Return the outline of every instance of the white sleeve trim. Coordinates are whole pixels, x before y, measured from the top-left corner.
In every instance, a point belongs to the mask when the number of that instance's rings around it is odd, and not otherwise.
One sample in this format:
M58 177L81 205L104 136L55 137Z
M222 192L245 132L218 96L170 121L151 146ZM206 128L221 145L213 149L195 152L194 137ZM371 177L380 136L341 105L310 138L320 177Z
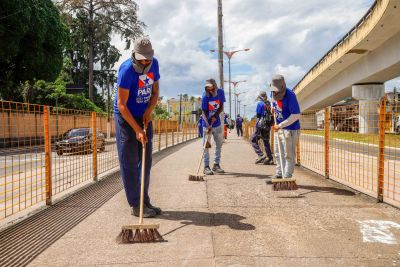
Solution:
M291 114L289 117L278 125L281 129L289 126L298 120L300 120L300 116L302 115L298 114Z

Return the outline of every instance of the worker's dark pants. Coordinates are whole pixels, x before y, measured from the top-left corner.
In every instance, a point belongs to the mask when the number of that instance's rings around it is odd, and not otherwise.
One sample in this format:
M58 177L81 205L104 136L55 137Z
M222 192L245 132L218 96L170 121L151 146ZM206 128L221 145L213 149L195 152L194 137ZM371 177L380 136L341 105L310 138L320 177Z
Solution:
M242 125L238 126L239 125L236 126L237 130L237 135L239 136L243 136L243 134Z
M255 127L255 130L251 138L251 143L254 150L259 157L261 157L264 155L258 143L259 139L262 139L263 141L264 146L268 159L272 159L273 158L270 146L270 129L269 127L266 131L260 132L260 130Z
M198 127L198 137L203 137L203 127L204 126L200 125Z
M141 168L142 158L142 145L136 138L136 133L120 114L114 114L117 147L120 166L120 171L128 203L131 207L135 206L139 206L140 202ZM150 180L150 173L152 162L152 146L153 130L152 123L150 122L147 129L147 135L148 141L146 145L145 175L144 194L144 203L149 205L150 201L148 191ZM143 127L142 118L135 118L136 122Z

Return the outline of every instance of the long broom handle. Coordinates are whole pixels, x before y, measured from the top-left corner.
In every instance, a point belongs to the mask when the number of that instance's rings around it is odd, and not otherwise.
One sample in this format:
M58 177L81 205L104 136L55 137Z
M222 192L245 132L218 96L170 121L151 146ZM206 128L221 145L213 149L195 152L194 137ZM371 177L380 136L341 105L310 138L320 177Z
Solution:
M139 224L143 224L144 203L144 193L145 175L145 168L146 150L146 144L144 143L142 143L142 153L141 172L141 182L140 180L141 185L140 202L140 209L139 220ZM144 127L144 133L147 138L147 136L146 127L145 129Z
M201 164L203 160L205 152L206 146L210 139L211 135L212 134L206 133L207 135L207 139L204 145L203 144L203 149L202 156L199 162L196 175L198 175L198 174L200 170Z
M283 179L284 177L285 179L284 174L283 165L281 149L280 145L279 130L277 132L278 141L277 139L278 144L278 148L280 161L280 166ZM276 117L275 113L275 109L273 114L275 125L277 125Z

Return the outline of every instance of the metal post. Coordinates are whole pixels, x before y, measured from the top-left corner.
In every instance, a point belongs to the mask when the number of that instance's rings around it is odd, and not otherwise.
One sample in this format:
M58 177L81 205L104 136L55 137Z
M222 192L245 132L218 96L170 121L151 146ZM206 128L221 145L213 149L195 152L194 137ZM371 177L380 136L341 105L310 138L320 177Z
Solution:
M92 140L93 166L93 181L97 181L98 179L97 156L97 132L96 119L97 121L96 113L94 112L92 112Z
M384 159L385 147L385 128L386 106L386 99L384 96L381 101L379 113L379 123L378 121L379 129L379 141L378 162L378 187L377 198L378 202L382 202L383 200L384 186L384 163L385 157Z
M173 147L175 143L174 138L175 129L173 123L171 123L172 138L172 145Z
M44 122L45 154L45 161L46 193L46 205L51 205L52 203L52 184L51 163L51 143L49 129L49 119L50 109L47 105L44 108Z
M324 121L325 135L324 139L325 143L324 147L325 161L325 178L329 178L329 108L327 107L325 108Z
M231 109L231 58L232 57L228 56L228 62L229 78L229 114L230 118L232 116ZM236 114L235 115L236 117Z
M165 139L166 137L165 143L167 149L168 146L168 127L169 123L168 125L168 120L165 120Z
M161 120L158 120L158 125L157 129L158 133L158 151L162 150L161 149Z
M181 125L182 121L181 114L181 110L182 106L181 108L182 102L182 94L180 94L179 97L180 97L179 108L179 125Z
M220 85L223 90L224 88L224 83L223 62L223 34L222 15L223 17L222 10L222 0L218 0L218 47L218 61L219 79Z

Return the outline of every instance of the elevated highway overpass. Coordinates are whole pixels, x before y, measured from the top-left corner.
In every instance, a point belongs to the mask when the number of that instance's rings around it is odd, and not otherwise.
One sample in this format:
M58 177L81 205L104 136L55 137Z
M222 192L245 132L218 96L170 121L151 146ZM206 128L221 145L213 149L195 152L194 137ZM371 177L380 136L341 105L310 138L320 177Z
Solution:
M400 0L377 0L359 22L313 66L294 88L302 111L307 111L324 108L346 98L351 97L358 99L361 105L370 103L377 100L384 95L384 82L400 76ZM362 127L375 120L375 114L369 114L364 117L360 113L360 129L372 127Z

